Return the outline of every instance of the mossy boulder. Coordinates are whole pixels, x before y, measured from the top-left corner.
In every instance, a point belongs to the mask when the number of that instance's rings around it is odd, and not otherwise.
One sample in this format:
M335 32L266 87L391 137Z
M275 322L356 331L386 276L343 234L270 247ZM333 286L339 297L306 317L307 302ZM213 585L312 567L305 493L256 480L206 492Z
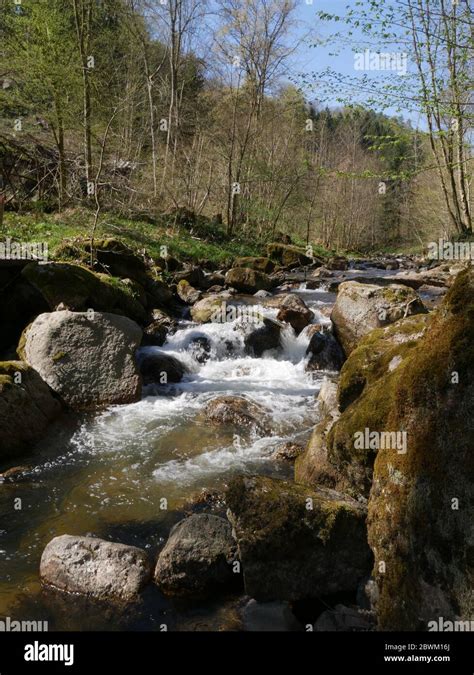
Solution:
M74 311L84 311L91 309L110 312L124 315L138 322L146 322L146 313L133 288L116 278L102 273L97 275L81 265L66 263L55 263L39 264L33 261L22 270L22 275L27 279L29 283L39 291L51 310L61 304Z
M234 267L227 272L225 278L225 283L229 286L243 293L254 293L260 290L270 290L272 287L272 282L268 275L250 268L242 268Z
M285 267L305 266L313 264L315 260L306 254L305 249L296 246L279 243L269 243L267 249L268 257L274 261Z
M338 296L331 315L335 333L347 356L353 351L363 337L374 329L388 325L400 319L414 314L427 313L421 300L414 290L406 286L393 284L389 286L382 286L360 283L351 281L340 284Z
M266 274L270 274L274 271L275 267L275 263L267 257L250 257L246 257L238 258L234 261L234 267L244 268L248 268L253 269Z
M379 593L377 608L379 628L394 630L427 630L428 621L473 619L474 532L472 480L474 476L474 271L472 267L458 276L433 320L429 330L398 368L390 376L391 395L386 407L384 426L406 431L408 441L406 454L381 449L376 458L369 504L369 541L375 555L374 573Z
M113 276L123 278L130 278L144 285L148 272L148 266L144 259L123 242L113 237L94 239L94 252L95 264L98 270ZM66 242L58 247L55 252L55 259L77 259L84 263L90 262L91 249L90 240L83 239L70 242Z
M305 452L296 464L295 480L310 485L324 484L356 496L368 497L371 485L373 466L378 450L369 448L361 449L355 447L355 435L367 428L373 431L393 431L387 426L387 413L393 393L393 383L398 375L398 371L422 337L429 329L431 315L421 314L406 318L384 328L376 329L363 338L361 343L351 354L342 367L337 394L339 414L334 424L328 425L326 420L314 430Z
M38 441L42 438L48 426L61 411L61 405L38 373L22 361L0 362L0 459L6 458L28 450Z
M322 488L312 490L300 485L264 477L238 477L231 482L226 496L229 520L233 526L243 571L246 594L258 600L291 600L314 598L342 591L353 591L372 565L372 558L366 539L366 510L363 505L340 493Z
M384 328L375 329L362 339L358 347L351 353L349 358L342 367L339 383L338 400L341 410L344 410L361 395L366 385L371 383L393 371L400 364L417 342L425 334L431 320L431 316L427 314L418 314L400 320Z

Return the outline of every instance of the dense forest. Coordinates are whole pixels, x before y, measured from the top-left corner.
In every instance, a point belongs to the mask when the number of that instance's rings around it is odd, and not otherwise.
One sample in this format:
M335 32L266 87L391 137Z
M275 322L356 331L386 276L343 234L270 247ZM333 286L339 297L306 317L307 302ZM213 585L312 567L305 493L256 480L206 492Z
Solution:
M303 243L315 243L342 250L421 244L440 237L470 234L472 226L472 48L469 4L462 4L444 17L424 11L423 3L408 2L395 7L385 2L346 14L347 26L361 25L366 35L384 32L384 40L400 39L399 25L417 68L405 79L387 73L382 89L372 82L365 102L359 102L333 72L321 76L299 73L292 60L303 39L295 0L168 0L2 0L2 40L0 153L6 211L62 212L80 206L90 209L91 228L109 211L127 218L152 220L165 213L182 222L202 217L230 236L274 240L278 232L290 233ZM397 103L401 115L391 116L377 109L374 91L379 97ZM421 123L416 129L406 113L416 107ZM334 17L320 14L313 35ZM328 91L342 102L336 106L323 103ZM379 19L372 25L374 10Z

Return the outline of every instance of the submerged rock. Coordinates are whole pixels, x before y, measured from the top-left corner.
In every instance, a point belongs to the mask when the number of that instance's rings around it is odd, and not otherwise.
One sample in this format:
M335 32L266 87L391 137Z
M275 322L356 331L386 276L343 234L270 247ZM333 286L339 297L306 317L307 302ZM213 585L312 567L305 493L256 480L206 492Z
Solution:
M254 293L260 290L270 290L272 287L272 283L269 277L265 274L256 270L248 268L240 268L236 267L229 270L224 278L227 285L234 288L243 293Z
M238 580L238 575L234 574L232 565L236 558L236 547L229 522L218 516L207 514L195 514L177 523L172 529L168 540L159 555L154 574L155 582L165 594L176 596L200 596L225 589Z
M356 590L358 583L371 569L372 557L367 542L365 521L366 509L359 503L340 493L322 488L314 490L293 483L261 477L239 477L232 481L227 492L228 516L233 526L243 570L246 593L257 600L293 600L311 598L338 592Z
M60 402L53 396L51 391L39 374L25 363L20 361L0 362L0 457L15 455L30 448L35 443L41 439L50 423L58 416L62 409Z
M268 429L267 411L261 406L243 397L235 396L220 396L209 401L204 408L204 414L207 420L215 424L224 424L253 429L264 432Z
M279 311L276 319L290 324L298 335L314 318L314 313L309 309L301 298L294 294L288 294L281 302Z
M331 315L336 335L344 350L347 357L364 336L372 330L387 325L407 316L426 312L424 305L414 290L408 287L400 285L393 285L384 287L351 281L341 284L335 305Z
M24 331L18 353L36 370L56 394L73 410L91 409L110 404L130 403L139 400L141 392L141 382L134 356L142 336L142 331L136 323L125 317L107 313L78 313L67 311L60 311L41 315Z
M162 352L153 352L145 355L140 359L140 371L145 385L150 384L164 384L180 382L187 371L186 367L176 358Z
M44 549L40 564L40 576L43 583L58 590L85 595L98 600L108 600L128 603L137 600L140 592L151 578L151 569L146 552L136 547L115 543L92 537L63 535L54 538Z

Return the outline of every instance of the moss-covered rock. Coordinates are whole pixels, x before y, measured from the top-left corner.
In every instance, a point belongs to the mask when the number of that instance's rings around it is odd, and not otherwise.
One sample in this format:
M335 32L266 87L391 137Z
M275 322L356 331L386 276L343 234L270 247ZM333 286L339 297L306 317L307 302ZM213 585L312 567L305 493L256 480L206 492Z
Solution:
M91 309L125 315L140 323L146 322L146 311L135 295L133 288L114 277L104 274L96 274L81 265L66 263L55 263L39 264L33 261L23 269L22 274L41 294L52 311L61 304L74 311L84 311Z
M350 281L341 284L335 305L331 315L336 336L341 344L347 356L353 351L364 336L374 329L388 325L402 318L415 314L426 313L424 305L414 290L406 286L400 285L381 286L366 284Z
M424 314L418 314L398 321L384 328L376 329L363 338L358 347L352 352L342 368L339 382L338 399L341 410L343 410L361 395L366 385L371 383L393 371L403 360L424 334L431 319L430 315Z
M286 267L310 265L314 262L313 258L309 257L304 249L291 245L287 245L280 243L270 243L267 247L267 252L270 259Z
M334 491L321 488L313 490L293 483L262 477L240 477L233 480L227 492L228 516L234 529L243 570L246 594L259 600L292 600L315 597L342 591L353 591L371 566L372 562L366 538L365 509L360 503Z
M248 268L253 269L266 274L270 274L274 271L275 267L275 263L267 257L250 257L246 257L238 258L234 261L234 267L244 268Z
M355 435L367 428L377 432L397 430L387 426L387 415L394 391L394 386L400 368L423 335L429 330L430 315L422 314L406 318L384 328L377 329L368 334L351 354L342 367L338 390L338 409L342 412L333 425L328 425L326 420L314 430L304 455L297 460L295 477L297 481L310 485L324 484L345 491L354 496L368 496L372 479L373 466L377 449L355 447Z
M406 431L408 441L406 454L381 449L376 458L369 507L369 541L375 555L374 571L379 591L377 610L380 628L389 629L426 629L430 620L472 619L473 608L474 530L472 481L474 477L474 271L472 267L458 276L427 333L393 374L392 391L385 414L385 426Z
M226 272L225 281L227 285L234 288L243 293L254 293L260 290L270 290L272 286L272 283L269 277L265 274L249 268L239 268L235 267Z
M0 362L0 459L16 455L21 452L29 450L44 434L49 424L61 411L61 406L58 400L54 398L49 388L37 372L21 361Z

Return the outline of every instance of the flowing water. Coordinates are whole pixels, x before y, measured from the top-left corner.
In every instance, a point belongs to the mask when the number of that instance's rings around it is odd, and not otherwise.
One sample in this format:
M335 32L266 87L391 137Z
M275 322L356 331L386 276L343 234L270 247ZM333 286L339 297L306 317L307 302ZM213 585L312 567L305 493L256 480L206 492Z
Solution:
M288 441L304 442L317 418L316 399L324 374L305 372L305 353L309 340L307 329L297 337L289 326L281 331L281 347L255 359L245 353L244 336L261 324L247 322L245 313L229 322L198 325L184 319L162 347L144 347L138 357L157 349L181 360L188 372L179 384L146 386L141 402L111 407L97 415L63 417L50 430L46 438L21 463L31 467L24 483L2 485L0 492L0 616L49 619L50 629L83 628L118 628L125 618L88 610L86 621L82 609L76 613L65 603L40 591L38 569L42 549L52 537L64 533L84 535L88 533L145 548L154 556L166 537L171 525L182 517L188 500L203 490L222 490L232 475L244 472L291 477L291 466L271 459L276 447ZM271 422L268 436L249 430L211 426L201 412L208 401L220 395L241 395L264 407ZM188 607L172 606L155 590L137 616L127 622L128 626L152 628L162 621L165 614L180 628L185 630ZM327 311L336 297L323 291L305 291L304 284L295 288L315 313L314 323L328 323ZM202 620L222 622L223 602L203 608L192 608ZM209 360L201 364L192 349L195 338L207 338ZM253 311L275 319L277 309L253 304Z
M244 353L244 335L257 327L240 318L225 323L197 325L184 319L162 348L144 347L141 354L158 349L181 360L188 372L179 384L145 387L141 402L112 407L96 415L69 415L60 419L30 456L22 457L22 463L31 467L25 482L0 486L0 617L49 620L50 629L158 629L163 621L180 629L218 628L235 623L235 596L204 605L168 602L153 585L145 594L144 604L135 615L124 616L107 610L84 609L79 599L64 601L42 591L37 577L41 552L49 540L59 534L94 535L147 549L154 558L172 526L182 517L190 498L203 490L221 490L233 474L248 472L291 478L292 467L271 457L276 448L287 441L305 442L318 418L316 399L324 374L305 372L305 353L309 339L307 328L297 337L289 326L281 331L281 348L256 359ZM209 400L219 395L240 395L264 407L271 420L271 433L264 435L231 427L213 427L203 418L202 409ZM303 283L290 290L298 292L315 314L314 323L329 323L328 312L336 296L320 290L308 291ZM199 363L190 348L195 338L206 338L210 347L208 361ZM253 307L266 316L275 317L278 310L263 306Z

